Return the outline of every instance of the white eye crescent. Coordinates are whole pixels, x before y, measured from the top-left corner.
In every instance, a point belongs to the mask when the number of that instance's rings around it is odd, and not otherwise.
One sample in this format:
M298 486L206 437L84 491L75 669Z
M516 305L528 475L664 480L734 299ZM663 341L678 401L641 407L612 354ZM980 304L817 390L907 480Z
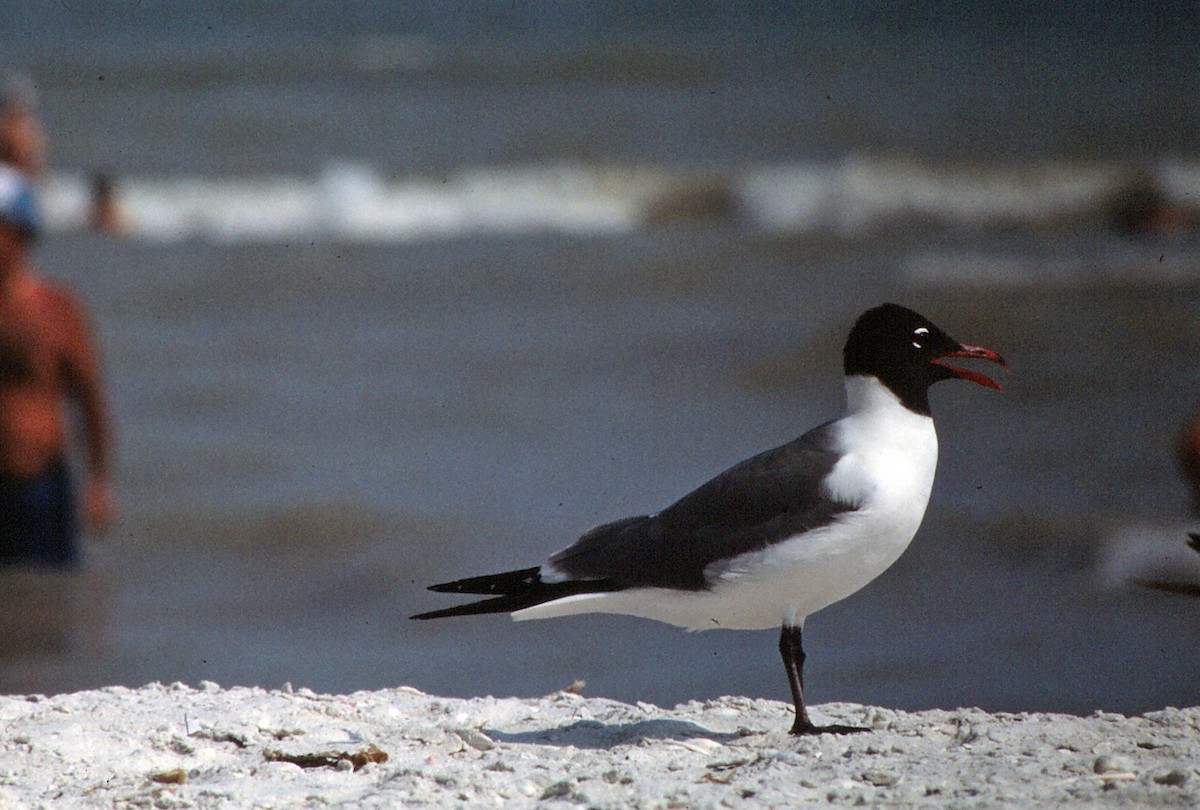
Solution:
M929 329L925 327L920 327L915 329L913 335L924 335L929 334Z

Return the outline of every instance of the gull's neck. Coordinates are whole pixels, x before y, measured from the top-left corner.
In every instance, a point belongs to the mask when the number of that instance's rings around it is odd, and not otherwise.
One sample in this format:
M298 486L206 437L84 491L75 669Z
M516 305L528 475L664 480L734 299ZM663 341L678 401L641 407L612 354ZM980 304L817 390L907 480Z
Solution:
M875 413L881 414L896 411L905 411L914 416L929 417L929 413L915 410L909 407L887 386L876 377L869 375L847 375L845 379L845 384L847 407L846 412L848 416L853 415Z

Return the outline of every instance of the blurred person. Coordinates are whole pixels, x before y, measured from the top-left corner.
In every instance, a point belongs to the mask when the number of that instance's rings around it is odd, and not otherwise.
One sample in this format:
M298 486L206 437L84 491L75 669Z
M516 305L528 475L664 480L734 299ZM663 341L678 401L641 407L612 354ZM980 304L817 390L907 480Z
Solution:
M114 183L110 175L104 172L97 172L93 174L91 186L91 208L89 214L89 227L94 231L112 236L122 236L126 231L126 222L124 213L117 201Z
M79 502L83 528L100 533L110 525L114 511L109 475L110 430L97 350L81 303L68 290L37 275L29 260L30 249L39 232L39 216L31 188L19 171L0 165L0 564L23 564L68 568L78 560L78 528L75 494L67 457L71 445L64 406L69 403L79 407L84 474Z
M40 179L46 170L47 141L39 115L36 87L27 76L17 75L8 78L0 92L0 163L14 167L31 179Z

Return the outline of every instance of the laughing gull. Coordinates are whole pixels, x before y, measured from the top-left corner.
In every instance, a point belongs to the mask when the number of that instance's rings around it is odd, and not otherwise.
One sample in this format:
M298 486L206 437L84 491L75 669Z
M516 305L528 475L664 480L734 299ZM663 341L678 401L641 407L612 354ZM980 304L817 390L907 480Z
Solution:
M865 730L843 725L815 726L804 703L802 629L805 617L851 594L884 572L906 549L922 521L934 478L938 443L928 400L928 387L941 380L959 377L1000 391L999 384L977 372L949 364L945 358L977 358L1008 366L994 350L959 343L917 312L888 303L861 314L843 348L847 413L810 431L795 440L741 462L656 514L629 517L596 527L540 566L432 585L436 592L488 595L486 599L411 617L417 619L508 612L518 621L587 613L625 614L649 618L690 629L763 629L782 626L779 644L796 710L791 734L842 733Z

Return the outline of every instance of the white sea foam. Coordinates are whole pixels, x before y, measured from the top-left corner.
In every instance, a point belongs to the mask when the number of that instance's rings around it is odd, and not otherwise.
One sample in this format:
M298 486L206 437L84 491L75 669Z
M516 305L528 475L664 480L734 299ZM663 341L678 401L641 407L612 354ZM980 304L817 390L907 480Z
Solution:
M879 229L907 219L933 220L947 226L980 229L1025 224L1032 225L1092 215L1133 183L1149 181L1167 201L1188 208L1200 197L1200 163L1173 161L1139 172L1119 163L1041 164L1005 168L935 167L910 161L859 157L833 163L790 163L754 166L713 176L679 169L564 164L473 168L441 176L390 177L364 165L334 161L316 176L116 178L118 195L134 237L155 240L275 241L319 237L384 243L444 239L476 234L619 234L659 225L672 218L721 217L731 214L765 232L789 234L828 232L846 238L866 238ZM86 177L58 173L42 189L49 229L73 230L85 227L88 203ZM712 195L715 188L734 203L725 207L688 206L689 200Z
M1077 214L1101 203L1120 189L1130 171L1118 164L1050 164L1004 168L937 168L906 161L856 158L825 166L799 164L758 169L747 174L741 191L749 209L764 226L781 231L828 229L849 237L906 217L932 218L953 225L983 227L1017 222L1036 223ZM1171 182L1162 184L1164 193L1184 199L1200 190L1200 169L1191 164L1165 167L1161 173Z

